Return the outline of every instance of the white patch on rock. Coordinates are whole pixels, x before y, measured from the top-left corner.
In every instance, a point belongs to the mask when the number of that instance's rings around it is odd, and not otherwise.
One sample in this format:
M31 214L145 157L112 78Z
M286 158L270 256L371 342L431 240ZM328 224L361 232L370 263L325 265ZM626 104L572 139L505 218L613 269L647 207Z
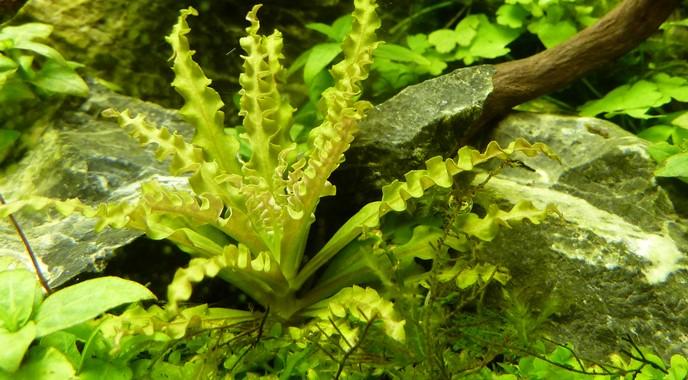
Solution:
M520 183L498 176L493 178L487 183L486 188L507 199L517 200L522 199L531 201L536 207L543 208L548 204L555 204L566 221L574 224L581 230L601 238L607 243L592 250L558 245L549 248L568 257L587 261L592 265L603 265L608 268L623 267L636 270L641 268L630 268L624 258L624 254L633 254L649 262L642 270L648 283L655 284L665 281L670 274L680 269L688 268L685 264L679 264L686 256L664 230L662 234L647 232L628 222L618 215L599 209L583 199L549 189ZM616 249L619 245L623 246L622 250Z

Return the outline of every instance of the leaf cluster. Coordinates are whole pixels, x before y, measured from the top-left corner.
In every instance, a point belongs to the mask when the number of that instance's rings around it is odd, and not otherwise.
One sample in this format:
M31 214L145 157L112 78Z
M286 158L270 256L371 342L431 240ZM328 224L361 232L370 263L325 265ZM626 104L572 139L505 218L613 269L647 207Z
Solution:
M2 106L0 113L0 121L3 126L0 130L0 163L4 160L18 143L22 130L27 128L33 120L26 120L25 111L51 98L60 98L68 95L85 96L88 92L88 87L82 78L74 70L80 67L78 63L66 60L59 52L45 42L52 31L52 26L40 23L28 23L17 26L6 26L0 29L0 102Z

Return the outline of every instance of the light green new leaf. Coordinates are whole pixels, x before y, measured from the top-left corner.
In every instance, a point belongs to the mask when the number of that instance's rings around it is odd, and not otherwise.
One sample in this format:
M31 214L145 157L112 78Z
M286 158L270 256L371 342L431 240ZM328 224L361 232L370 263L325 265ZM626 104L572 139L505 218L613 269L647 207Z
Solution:
M467 268L458 275L456 279L456 285L461 289L465 289L472 286L478 282L479 275L477 271L473 268Z
M0 272L0 328L4 328L10 332L15 332L24 326L29 320L33 312L34 305L41 299L41 293L35 275L27 270L21 269L16 270L9 270Z
M665 379L666 380L677 380L684 379L688 378L688 361L684 355L676 354L671 357L670 362L670 367L668 371L669 372Z
M653 82L657 85L660 92L666 96L677 100L681 102L688 102L688 80L684 78L669 75L665 73L658 73L652 77Z
M578 32L576 26L571 20L560 20L553 23L543 17L542 19L532 23L528 26L528 30L532 33L536 34L546 48L551 48L567 40Z
M36 324L32 321L31 321L15 332L8 332L1 328L0 329L0 353L0 369L11 373L15 372L19 367L26 352L36 336Z
M10 58L2 54L0 54L0 72L12 71L14 72L18 66L16 62ZM1 82L0 82L1 85L3 83Z
M670 144L664 141L659 143L651 144L648 148L648 152L652 158L656 161L660 163L664 161L669 157L673 155L677 154L681 152L681 150L678 146Z
M37 326L37 337L48 335L53 332L68 328L93 318L108 310L123 304L152 299L156 299L155 295L145 287L135 282L115 277L103 277L85 281L60 290L47 297L39 309L35 319Z
M418 34L407 36L406 41L407 46L413 51L419 54L423 54L431 45L428 41L428 35L422 34ZM382 45L378 49L382 48L386 45Z
M519 5L509 4L504 4L496 11L497 17L497 22L501 25L516 29L517 28L521 28L524 24L529 14L526 9Z
M438 52L443 54L451 52L459 42L460 38L459 34L453 30L447 29L440 29L434 31L428 35L428 42L435 47Z
M632 85L628 84L618 87L610 92L601 99L588 102L580 109L581 116L594 116L604 112L610 115L625 113L636 118L648 118L647 111L651 108L660 106L668 102L667 97L662 94L656 84L652 82L644 80L640 80Z
M462 46L469 46L477 34L477 30L479 27L482 19L481 19L480 15L469 15L460 21L455 28L457 39L457 43Z
M655 175L661 177L684 177L688 178L688 152L683 152L667 157L660 165L655 172Z
M469 50L472 56L484 58L496 58L507 54L511 51L507 46L521 34L517 29L513 29L489 22L485 15L481 15L480 20L480 25L477 31L477 36L473 41Z
M473 17L473 20L477 20L478 24L475 37L471 39L470 46L463 48L457 49L455 56L458 59L463 59L466 64L470 64L477 58L486 58L490 59L499 57L507 54L511 51L507 46L520 35L519 29L514 29L490 22L486 15L482 14L468 16L466 19ZM457 25L457 33L458 31L460 25Z
M237 160L240 143L224 133L224 114L221 110L224 105L217 92L209 87L211 80L206 77L200 67L192 58L195 52L190 49L188 40L186 36L190 30L186 20L189 15L197 15L197 11L191 7L182 11L173 30L165 39L173 47L173 70L176 75L172 85L185 100L185 104L180 110L180 114L195 127L196 132L192 142L200 147L225 170L230 173L237 173L241 170Z

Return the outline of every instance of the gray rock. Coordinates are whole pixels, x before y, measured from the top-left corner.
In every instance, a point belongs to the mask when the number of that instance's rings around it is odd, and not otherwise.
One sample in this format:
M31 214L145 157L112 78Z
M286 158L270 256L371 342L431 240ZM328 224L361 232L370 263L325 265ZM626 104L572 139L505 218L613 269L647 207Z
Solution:
M628 335L640 346L649 346L665 357L678 352L688 354L688 263L688 220L676 214L668 193L657 184L653 175L655 164L648 154L646 142L611 123L596 119L530 114L514 114L500 124L492 137L504 145L517 137L547 143L561 158L561 164L543 157L523 158L525 167L507 168L488 182L485 189L497 198L513 203L521 199L530 200L540 207L550 203L556 204L563 217L551 219L540 225L525 223L501 231L494 241L486 245L481 255L484 260L509 267L512 275L511 288L536 304L557 298L563 306L546 329L551 337L560 342L574 342L577 352L601 360L622 348L622 339Z
M466 127L479 118L485 100L492 90L491 78L494 73L494 66L482 65L459 69L447 74L407 87L395 96L370 110L359 126L360 130L346 155L346 162L342 170L342 177L350 175L358 181L378 189L392 179L399 178L409 170L421 167L426 159L435 155L444 155L457 149L457 143L461 127Z
M8 201L30 194L62 199L76 197L89 204L137 198L139 184L154 177L171 185L184 186L186 182L184 178L166 177L165 165L156 162L150 149L144 150L114 122L100 117L100 113L104 108L130 109L133 114L142 113L150 120L189 136L192 128L180 120L176 113L153 104L118 95L97 86L92 86L90 98L74 111L67 111L50 122L36 147L21 162L13 173L2 179L0 190ZM104 262L114 249L126 244L142 234L134 231L107 229L99 233L94 232L94 220L74 215L66 218L54 212L36 211L23 211L15 215L40 259L42 270L47 275L50 285L57 286L85 271L102 270ZM33 270L29 258L14 229L6 222L0 225L0 257L12 258Z

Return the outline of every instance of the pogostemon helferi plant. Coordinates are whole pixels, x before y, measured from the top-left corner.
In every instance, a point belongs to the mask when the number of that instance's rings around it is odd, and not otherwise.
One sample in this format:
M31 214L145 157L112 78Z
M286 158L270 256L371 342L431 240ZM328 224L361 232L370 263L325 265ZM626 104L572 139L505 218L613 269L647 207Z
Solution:
M241 85L240 114L243 118L244 134L224 133L223 103L198 64L194 63L186 35L190 32L186 19L197 12L192 8L184 9L167 40L173 48L174 87L186 101L179 113L196 128L192 142L187 142L179 135L151 124L141 115L133 116L127 111L106 110L103 115L118 119L119 124L142 144L157 144L156 157L161 160L170 159L171 174L189 176L189 189L166 188L154 180L141 186L141 199L134 203L112 203L91 207L76 199L62 200L34 197L16 201L0 208L0 214L6 215L27 206L38 209L50 206L65 214L76 212L98 219L97 227L133 228L144 232L152 239L169 239L194 257L187 268L179 269L168 291L170 309L190 297L192 285L206 277L218 276L233 284L280 317L288 319L300 312L315 315L312 306L343 289L371 277L365 268L390 266L387 258L369 258L364 245L349 251L347 260L332 260L365 230L379 228L381 218L385 213L406 211L408 199L421 197L432 186L451 187L455 175L491 159L508 160L515 151L531 155L552 153L543 144L532 144L520 139L503 148L493 142L482 152L466 147L460 149L455 159L431 158L426 164L427 168L408 172L404 181L396 181L385 187L381 201L369 203L344 224L320 250L306 257L306 241L320 197L335 195L335 188L327 179L341 163L357 131L357 124L370 104L357 99L361 93L360 82L366 79L377 42L375 32L380 26L375 0L354 0L353 28L343 43L343 60L332 67L331 72L335 85L323 92L320 104L323 121L311 130L307 150L299 149L289 135L294 109L280 92L286 72L282 64L282 37L278 30L267 36L259 35L258 4L248 13L247 36L239 41L245 53ZM475 215L472 224L464 228L466 234L487 240L496 225L526 218L538 223L546 213L522 202L509 211L497 210L481 218ZM391 305L371 289L352 287L335 298L344 305L348 303L342 297L359 300L348 305L360 311L363 299L371 311L390 316ZM442 233L425 229L414 244L427 245ZM327 264L326 275L304 290L305 283ZM250 158L241 158L239 137L250 145ZM412 246L394 252L409 258L417 254Z

